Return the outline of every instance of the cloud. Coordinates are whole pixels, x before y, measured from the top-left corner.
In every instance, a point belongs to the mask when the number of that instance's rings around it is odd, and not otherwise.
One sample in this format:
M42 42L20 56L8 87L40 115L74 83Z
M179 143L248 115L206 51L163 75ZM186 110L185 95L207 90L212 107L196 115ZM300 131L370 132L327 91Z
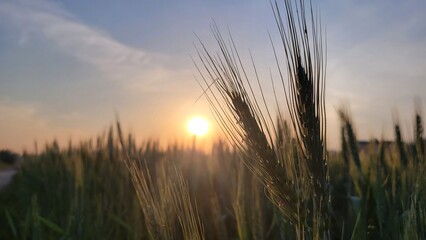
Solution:
M139 66L144 65L150 62L152 57L148 54L140 50L130 48L116 41L105 33L92 27L87 26L76 19L52 3L45 1L33 1L38 3L38 5L30 4L25 1L19 1L15 2L8 2L0 4L0 12L2 16L8 18L20 27L24 34L28 34L28 32L39 33L68 53L82 60L105 69L115 65L124 65Z
M129 89L134 89L135 82L141 82L145 90L156 88L156 83L175 75L183 75L178 73L179 69L174 70L168 69L167 65L169 60L166 56L154 53L149 53L143 50L130 47L125 45L114 39L106 33L98 29L87 25L80 21L74 16L62 9L61 6L50 1L35 0L29 1L21 1L5 2L0 3L0 19L7 20L19 28L20 34L18 41L21 44L28 44L32 36L40 37L51 43L65 53L83 62L90 64L94 66L104 73L106 79L111 79L123 81L123 86L127 85Z

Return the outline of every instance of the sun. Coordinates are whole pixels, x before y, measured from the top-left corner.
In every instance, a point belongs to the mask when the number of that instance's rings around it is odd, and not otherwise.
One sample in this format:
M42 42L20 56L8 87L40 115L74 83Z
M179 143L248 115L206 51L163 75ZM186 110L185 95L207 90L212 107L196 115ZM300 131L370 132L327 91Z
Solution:
M201 136L205 135L208 131L209 127L208 121L204 118L200 117L192 117L189 121L187 125L188 131L192 134L196 136Z

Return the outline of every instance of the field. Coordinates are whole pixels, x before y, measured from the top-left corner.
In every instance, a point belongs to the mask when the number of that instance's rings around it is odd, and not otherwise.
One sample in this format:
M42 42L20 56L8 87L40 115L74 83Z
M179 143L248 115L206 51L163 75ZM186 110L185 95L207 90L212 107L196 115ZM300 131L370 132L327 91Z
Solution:
M242 162L246 155L220 142L216 143L209 155L193 149L185 149L179 146L170 146L166 149L159 149L155 142L147 142L136 148L130 136L123 141L125 152L112 128L109 133L91 141L79 143L62 149L55 143L49 144L38 154L24 155L24 164L11 185L1 193L1 239L148 239L181 238L192 239L197 237L208 239L293 239L300 236L297 230L286 219L280 210L266 198L264 187ZM342 136L344 150L339 153L329 153L330 188L332 212L330 218L331 231L334 238L353 239L424 239L426 187L424 149L421 141L414 145L401 142L398 138L393 142L371 143L368 151L359 153L356 142L350 130L350 124L341 129L348 133ZM145 189L134 184L124 161L129 151L138 164L134 166L150 173L149 187ZM193 214L185 215L179 208L170 207L176 202L193 209ZM152 202L137 198L137 192L144 192L152 197ZM167 191L172 186L180 191ZM185 182L177 181L180 175Z
M119 121L107 131L90 140L79 142L70 142L66 148L54 141L35 153L23 153L21 167L11 183L0 192L0 239L279 239L426 239L426 155L423 123L420 105L415 107L412 130L413 139L404 139L399 121L394 121L393 140L372 140L367 143L358 140L355 132L356 120L344 106L339 109L341 136L341 147L339 151L327 150L327 127L325 103L326 57L322 28L313 10L304 5L304 1L284 1L283 7L271 2L272 11L280 34L281 48L271 42L277 65L278 77L271 78L275 103L267 102L253 59L250 74L239 53L232 37L225 39L215 23L211 27L219 51L210 51L201 40L196 44L197 56L193 60L199 74L196 78L211 109L226 138L215 143L209 152L198 149L194 141L192 148L184 147L186 143L163 146L152 139L136 145L133 133L123 132Z

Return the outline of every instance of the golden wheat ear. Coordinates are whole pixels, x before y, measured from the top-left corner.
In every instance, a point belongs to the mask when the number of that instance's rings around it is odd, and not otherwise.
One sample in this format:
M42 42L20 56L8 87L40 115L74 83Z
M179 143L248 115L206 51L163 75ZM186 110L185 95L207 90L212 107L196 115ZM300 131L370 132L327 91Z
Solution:
M196 65L200 72L203 81L206 87L203 88L212 109L215 113L216 118L220 124L227 137L232 143L246 154L245 163L251 171L255 172L264 185L270 198L281 211L292 222L296 223L298 219L297 214L297 207L292 188L289 183L287 176L284 172L277 157L276 151L273 140L274 136L273 129L270 128L271 123L267 119L272 119L268 114L266 118L260 110L259 104L253 96L251 85L235 45L231 37L230 44L226 44L219 31L215 25L211 28L220 47L220 53L213 57L200 41L201 48L198 51L201 66ZM213 85L217 91L211 88Z
M181 173L170 159L163 159L154 163L156 171L152 172L148 165L146 160L142 160L138 155L132 154L130 140L128 145L125 143L120 123L117 120L117 131L124 158L122 160L127 169L136 192L137 197L143 213L148 232L153 239L175 239L180 232L183 239L200 240L205 239L204 228L199 217L195 203L191 202L188 184ZM177 231L176 221L179 222L180 231Z
M254 93L248 74L232 37L226 43L215 24L211 27L219 48L219 52L213 55L201 41L197 50L200 64L194 62L201 76L199 82L216 118L229 140L237 147L248 155L244 163L258 176L264 185L270 198L292 224L306 226L310 233L327 232L327 223L320 223L328 219L329 205L329 194L326 152L325 79L325 56L323 52L323 40L318 18L314 17L312 6L308 11L303 0L297 1L284 0L284 8L286 17L282 18L279 5L275 2L271 4L282 42L288 76L284 77L282 68L277 56L278 52L272 43L281 83L285 97L281 103L273 82L276 106L287 105L298 145L291 155L282 152L278 142L273 141L280 138L280 128L283 117L279 116L281 124L273 121L262 88L253 59L252 59L254 74L250 75L256 79L260 95Z
M274 49L278 69L280 73L282 85L285 89L285 97L297 139L301 148L309 172L315 180L312 182L314 189L316 195L326 198L328 194L328 188L326 150L326 122L325 99L325 55L323 52L323 40L322 33L318 18L315 17L311 6L309 14L303 0L297 1L284 0L285 19L283 18L277 2L271 3L283 46L286 59L287 73L287 81L283 75L283 70L278 62L277 51Z

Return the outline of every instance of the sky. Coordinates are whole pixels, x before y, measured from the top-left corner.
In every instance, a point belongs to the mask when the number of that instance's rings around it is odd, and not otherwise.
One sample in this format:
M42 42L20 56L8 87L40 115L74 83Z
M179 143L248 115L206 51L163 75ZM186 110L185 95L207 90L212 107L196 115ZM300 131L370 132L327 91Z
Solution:
M0 0L0 148L9 148L16 151L33 150L35 140L41 145L56 139L61 143L94 137L105 132L118 117L124 129L131 132L140 141L153 139L168 143L185 141L189 137L185 125L192 115L204 116L211 121L210 141L220 136L220 130L215 124L206 100L201 97L202 92L195 79L198 73L191 59L196 53L194 45L199 37L213 53L217 50L210 28L213 20L226 36L229 28L241 54L247 56L251 52L262 79L269 82L269 71L277 71L268 35L269 31L274 42L279 43L279 38L269 1L257 0L178 0L174 1L158 0L124 1L102 0L78 1L20 0ZM313 1L314 8L320 12L327 43L327 73L326 94L328 147L338 150L340 126L336 111L342 104L348 107L353 117L356 132L359 139L379 138L383 136L389 139L393 137L392 126L397 116L401 123L405 140L411 139L415 98L425 110L426 100L426 2L421 0L404 1L388 0L325 0ZM265 87L265 92L270 93L270 88Z

